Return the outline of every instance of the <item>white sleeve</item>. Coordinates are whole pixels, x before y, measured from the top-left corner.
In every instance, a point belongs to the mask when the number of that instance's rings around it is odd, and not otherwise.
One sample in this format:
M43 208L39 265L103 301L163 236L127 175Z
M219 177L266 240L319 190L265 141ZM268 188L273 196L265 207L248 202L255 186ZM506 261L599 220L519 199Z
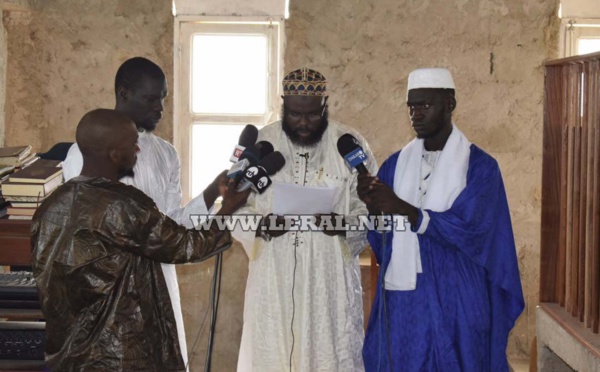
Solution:
M167 205L167 215L175 221L180 224L190 228L194 228L194 221L191 216L194 215L200 215L199 221L205 220L202 216L206 216L212 213L214 211L208 209L205 203L203 194L202 193L193 199L185 206L181 207L182 194L181 193L180 172L181 168L178 157L176 156L169 180L166 205Z
M83 164L83 160L82 155L78 147L77 142L71 146L69 150L66 158L63 163L63 175L65 182L71 179L80 175L82 170Z

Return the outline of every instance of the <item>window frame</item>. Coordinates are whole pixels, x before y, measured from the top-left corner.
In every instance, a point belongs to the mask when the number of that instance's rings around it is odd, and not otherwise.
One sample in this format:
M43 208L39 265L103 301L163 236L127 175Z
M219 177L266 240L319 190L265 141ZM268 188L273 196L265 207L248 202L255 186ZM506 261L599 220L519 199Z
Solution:
M588 39L589 38L600 38L600 19L572 18L561 18L560 35L560 56L564 58L578 55L578 41L582 38Z
M194 124L215 124L232 125L245 124L264 125L279 119L281 88L279 84L283 75L283 49L284 21L283 17L224 17L190 16L175 16L174 43L174 118L173 139L174 145L180 155L182 196L183 201L187 202L197 195L191 195L192 167L192 128ZM226 114L211 114L193 113L191 109L191 64L192 36L200 32L219 34L238 33L257 34L257 25L267 29L266 33L269 47L269 63L267 109L265 114L254 115Z

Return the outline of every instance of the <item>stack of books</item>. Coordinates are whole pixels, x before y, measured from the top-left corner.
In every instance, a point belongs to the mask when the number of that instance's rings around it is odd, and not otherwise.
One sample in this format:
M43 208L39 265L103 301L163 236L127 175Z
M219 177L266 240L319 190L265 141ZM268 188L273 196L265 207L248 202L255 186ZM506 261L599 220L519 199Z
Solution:
M0 194L0 218L6 216L9 204ZM1 269L0 272L2 272Z
M16 171L9 176L8 180L2 182L1 186L3 198L11 204L7 209L7 214L9 219L31 219L36 210L43 201L63 182L61 162L59 161L40 159L26 168Z
M32 148L29 144L24 146L4 147L0 148L0 182L5 180L7 174L12 173L16 169L24 168L39 159L36 154L31 152Z

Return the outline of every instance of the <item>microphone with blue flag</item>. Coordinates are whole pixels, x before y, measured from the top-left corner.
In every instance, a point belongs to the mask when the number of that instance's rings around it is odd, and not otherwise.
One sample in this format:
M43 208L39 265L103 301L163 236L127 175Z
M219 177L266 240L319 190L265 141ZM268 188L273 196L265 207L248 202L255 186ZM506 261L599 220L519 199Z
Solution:
M365 174L369 172L363 163L369 159L361 146L359 142L355 137L350 134L346 133L339 138L337 143L338 151L345 160L348 165L353 168L356 168L359 174Z

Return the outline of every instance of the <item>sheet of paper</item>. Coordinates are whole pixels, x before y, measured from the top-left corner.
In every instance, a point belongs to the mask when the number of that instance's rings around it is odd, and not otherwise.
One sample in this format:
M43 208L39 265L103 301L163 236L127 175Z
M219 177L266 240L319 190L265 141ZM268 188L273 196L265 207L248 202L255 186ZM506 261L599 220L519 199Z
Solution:
M328 214L332 212L334 200L337 190L336 188L299 186L299 185L284 183L275 181L272 186L273 188L273 214L280 215L294 215L301 214L305 215L320 214Z

